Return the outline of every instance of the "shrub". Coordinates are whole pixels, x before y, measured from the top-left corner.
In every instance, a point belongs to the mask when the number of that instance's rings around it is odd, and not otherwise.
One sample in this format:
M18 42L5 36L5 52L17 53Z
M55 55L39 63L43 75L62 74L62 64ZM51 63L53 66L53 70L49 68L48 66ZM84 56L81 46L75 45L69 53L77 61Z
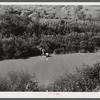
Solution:
M54 50L54 54L64 54L65 52L64 53L64 48L59 48Z
M62 76L61 76L54 81L53 83L48 86L48 90L51 91L61 91L59 92L63 91L65 92L65 91L69 92L67 91L71 92L69 91L74 92L83 92L87 91L85 92L93 91L93 89L95 89L99 86L100 88L100 63L98 63L92 66L84 65L85 66L81 69L77 68L76 72L74 74L70 74L66 73Z
M3 77L5 78L0 77L0 91L11 91L11 83L10 85L9 80L8 81L6 77Z
M39 91L39 84L37 80L36 79L35 75L31 75L30 73L21 71L21 72L12 71L10 72L9 72L7 76L3 77L0 78L0 91Z
M34 56L38 56L42 54L41 53L39 49L35 48L28 48L27 50L21 53L20 52L19 50L19 54L17 54L15 58L26 58Z

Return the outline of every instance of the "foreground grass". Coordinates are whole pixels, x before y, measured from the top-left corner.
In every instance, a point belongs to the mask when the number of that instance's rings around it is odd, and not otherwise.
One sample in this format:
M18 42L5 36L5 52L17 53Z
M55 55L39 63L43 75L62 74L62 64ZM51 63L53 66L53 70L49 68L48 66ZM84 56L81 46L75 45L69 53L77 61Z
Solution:
M7 74L8 75L4 77L0 77L0 91L35 91L33 92L38 91L48 91L46 90L56 92L56 91L59 92L87 92L98 91L100 86L100 63L97 63L92 66L84 65L82 67L78 68L77 67L75 73L71 74L72 73L66 73L63 75L57 78L51 83L47 86L43 85L40 85L38 81L37 82L35 75L33 74L32 76L30 73L21 71L19 72L11 71Z

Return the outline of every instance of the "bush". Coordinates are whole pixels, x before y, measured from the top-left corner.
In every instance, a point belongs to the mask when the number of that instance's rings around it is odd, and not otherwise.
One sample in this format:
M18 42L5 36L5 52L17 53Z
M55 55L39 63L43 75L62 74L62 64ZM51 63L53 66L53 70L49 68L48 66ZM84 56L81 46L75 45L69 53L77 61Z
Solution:
M42 54L41 53L39 49L35 48L30 48L25 51L21 53L19 51L19 55L18 53L15 58L18 58L16 59L21 58L26 58L34 56L38 56Z
M13 71L9 72L7 76L3 77L0 78L0 91L39 91L39 84L37 80L36 79L35 75L31 75L30 73L21 71L22 72L18 72Z
M54 54L64 54L65 53L64 48L59 48L54 50Z
M92 66L84 65L85 66L81 69L79 69L77 68L76 72L74 74L70 74L66 73L62 76L61 76L54 81L53 83L48 86L48 90L51 91L60 91L60 92L62 91L67 92L65 91L70 92L89 92L94 90L92 89L96 89L97 92L97 89L98 85L100 89L100 63L98 63Z

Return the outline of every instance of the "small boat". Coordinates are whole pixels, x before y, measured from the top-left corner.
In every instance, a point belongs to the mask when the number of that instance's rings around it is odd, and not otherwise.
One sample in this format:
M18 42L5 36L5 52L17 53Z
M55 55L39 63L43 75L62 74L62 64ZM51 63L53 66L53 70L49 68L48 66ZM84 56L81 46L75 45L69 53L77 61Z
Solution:
M47 57L50 57L49 53L45 53L46 58Z

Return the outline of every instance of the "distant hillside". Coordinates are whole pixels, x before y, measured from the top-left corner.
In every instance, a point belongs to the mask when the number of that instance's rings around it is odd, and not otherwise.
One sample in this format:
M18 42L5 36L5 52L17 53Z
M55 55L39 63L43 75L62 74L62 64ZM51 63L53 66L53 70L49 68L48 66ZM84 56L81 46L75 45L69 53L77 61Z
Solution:
M7 10L11 10L12 8L17 11L22 13L20 14L23 16L28 16L33 18L36 17L44 18L48 19L47 18L53 19L57 18L55 19L63 18L67 19L69 18L74 19L78 19L78 17L82 16L80 15L85 15L85 18L88 18L92 16L94 18L100 15L100 6L95 5L91 6L87 5L79 6L81 5L77 6L70 6L66 5L66 6L61 5L63 6L58 5L54 6L55 5L14 5L10 6L0 6L0 13L3 13Z

